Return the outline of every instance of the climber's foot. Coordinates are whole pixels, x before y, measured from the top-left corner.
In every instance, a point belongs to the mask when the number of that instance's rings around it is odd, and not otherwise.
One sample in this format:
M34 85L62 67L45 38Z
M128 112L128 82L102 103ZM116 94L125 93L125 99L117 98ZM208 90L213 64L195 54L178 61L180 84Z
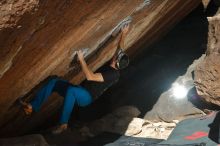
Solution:
M25 103L24 105L23 103L23 108L24 112L27 116L31 115L33 111L31 104L27 103Z
M51 132L54 134L61 134L63 132L67 130L68 126L67 124L62 124L58 126Z
M27 115L31 115L33 111L32 106L31 104L24 101L20 98L19 97L18 101L22 106L23 110L26 116Z

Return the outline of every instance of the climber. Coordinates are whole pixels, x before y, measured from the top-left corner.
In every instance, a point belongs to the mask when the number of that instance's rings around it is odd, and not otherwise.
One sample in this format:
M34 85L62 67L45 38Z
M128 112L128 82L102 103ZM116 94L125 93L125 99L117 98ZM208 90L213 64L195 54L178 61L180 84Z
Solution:
M67 129L68 125L68 121L75 103L79 106L83 107L88 105L94 100L101 95L104 91L118 80L119 76L119 70L124 68L128 66L129 62L129 58L122 50L124 47L124 39L129 29L129 25L124 25L119 33L120 37L119 44L117 47L118 48L110 63L108 69L102 72L94 73L89 69L84 59L83 52L81 51L77 51L77 56L87 80L81 85L74 85L67 81L57 77L53 79L49 80L49 82L40 89L33 100L29 103L22 101L22 106L24 111L26 115L30 115L34 111L36 112L40 110L40 108L43 103L52 93L52 92L56 92L60 95L64 97L63 107L60 119L60 124L57 128L52 131L53 134L58 134L62 132Z

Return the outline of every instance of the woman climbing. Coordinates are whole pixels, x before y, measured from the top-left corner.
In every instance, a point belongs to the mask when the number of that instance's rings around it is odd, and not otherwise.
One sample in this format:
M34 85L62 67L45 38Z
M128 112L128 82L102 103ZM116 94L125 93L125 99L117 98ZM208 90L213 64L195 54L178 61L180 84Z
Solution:
M113 57L110 63L110 65L105 71L101 72L93 73L88 67L84 59L82 51L77 51L77 56L87 80L85 81L83 85L74 85L68 81L59 78L55 78L50 80L39 90L34 98L30 103L22 102L23 108L26 115L30 115L33 111L38 112L41 106L52 93L55 92L64 97L64 101L61 116L59 121L60 125L56 129L51 132L55 134L58 134L62 132L67 129L68 125L68 121L71 115L71 113L75 104L82 107L89 105L93 101L99 97L106 89L116 82L119 78L119 70L127 67L129 63L129 59L127 55L123 53L122 49L124 48L124 39L129 29L129 25L125 25L121 30L120 35L119 45L117 46L118 50Z

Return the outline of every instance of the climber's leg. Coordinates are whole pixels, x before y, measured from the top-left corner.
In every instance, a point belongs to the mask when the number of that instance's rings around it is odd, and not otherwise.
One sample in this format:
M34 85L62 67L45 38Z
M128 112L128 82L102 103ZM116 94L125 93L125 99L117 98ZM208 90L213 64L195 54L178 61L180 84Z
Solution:
M30 103L30 104L32 107L34 111L39 111L41 107L41 106L46 99L50 96L53 91L53 88L58 79L53 79L51 80L39 90L35 97Z
M78 86L76 94L76 101L79 106L83 107L88 105L92 103L92 98L89 92L84 88L80 86Z
M67 129L68 121L70 117L75 103L76 103L80 106L85 106L91 103L92 101L92 99L89 93L83 88L79 86L70 86L67 91L66 95L64 99L63 109L61 114L60 123L61 124L58 128L53 131L54 134L58 134L62 132Z

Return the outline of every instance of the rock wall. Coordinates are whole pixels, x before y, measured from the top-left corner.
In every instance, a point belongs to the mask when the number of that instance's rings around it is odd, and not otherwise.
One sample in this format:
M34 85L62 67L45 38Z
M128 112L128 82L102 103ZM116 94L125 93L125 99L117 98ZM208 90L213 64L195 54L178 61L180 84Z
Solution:
M2 30L9 27L13 28L25 12L26 13L33 11L31 10L37 11L37 7L39 3L39 0L19 0L15 1L11 0L1 0L0 3L0 13L1 11L0 18L0 30ZM21 26L16 26L19 27Z
M220 27L219 29L220 23L220 13L219 9L218 12L215 16L211 17L208 17L209 25L209 32L207 49L206 56L203 62L198 65L196 70L195 71L195 83L197 90L198 94L204 98L207 102L210 102L215 104L220 105L220 99L219 101L220 93L220 43L219 39L220 35Z
M56 75L72 81L74 83L80 83L84 78L78 64L74 62L74 52L81 48L89 48L89 52L86 59L91 69L95 70L101 66L111 58L118 42L119 36L111 37L111 33L120 22L129 16L132 18L131 29L125 41L126 43L125 48L130 54L134 54L141 45L146 41L150 44L160 37L185 16L201 2L198 0L152 0L135 0L131 1L125 0L69 0L25 1L20 0L15 2L5 1L0 1L1 11L5 12L0 15L0 50L1 61L0 66L0 133L4 136L22 134L40 125L52 115L56 113L61 104L62 99L55 95L47 102L40 112L28 118L23 116L19 106L16 105L16 100L20 97L25 95L28 101L32 97L36 90L51 76Z

